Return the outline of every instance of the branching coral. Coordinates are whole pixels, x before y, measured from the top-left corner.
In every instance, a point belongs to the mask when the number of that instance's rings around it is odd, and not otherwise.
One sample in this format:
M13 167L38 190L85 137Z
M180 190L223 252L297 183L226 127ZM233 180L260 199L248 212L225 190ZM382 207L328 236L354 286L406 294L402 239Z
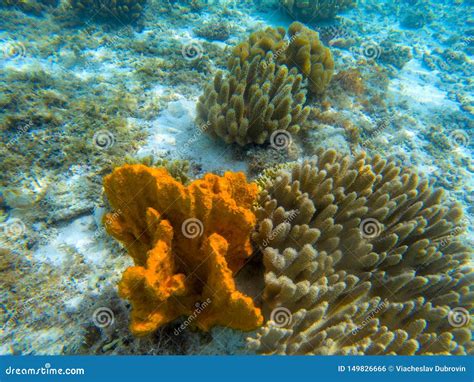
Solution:
M251 143L263 144L277 131L286 131L294 135L303 127L310 111L310 107L304 107L306 100L306 86L315 94L323 93L332 77L334 67L334 63L330 50L320 42L318 34L299 23L293 23L288 30L288 39L285 39L285 30L281 28L275 29L271 28L253 33L248 40L241 43L234 48L228 64L229 72L227 76L218 71L213 83L207 86L197 105L197 117L196 121L198 126L211 125L210 133L219 137L228 143L237 143L242 146ZM309 82L303 82L303 78L307 78Z
M95 17L98 17L106 19L110 19L113 21L128 22L137 20L142 14L146 1L147 0L71 0L71 6L79 12L88 13Z
M339 155L333 150L319 152L317 159L295 165L290 172L283 171L267 185L260 197L257 215L259 225L254 238L263 250L265 270L264 312L270 320L250 342L251 347L264 354L469 354L473 349L469 324L469 312L473 307L472 281L474 274L469 266L471 250L463 246L458 237L462 231L460 206L444 205L442 189L432 189L431 184L408 169L403 169L376 156L371 159L362 154L353 159Z
M241 64L240 59L234 58L230 73L225 78L220 71L212 83L207 86L197 105L197 121L198 126L210 125L210 133L221 138L227 143L235 142L242 146L251 143L264 144L275 130L283 130L293 133L297 133L305 122L310 110L309 107L303 107L306 100L306 92L302 88L303 77L294 70L289 70L285 65L277 66L270 59L270 53L264 58L258 55L250 61L246 60Z
M307 22L321 20L325 20L334 18L339 13L356 6L356 1L352 0L315 0L311 1L305 0L280 0L281 6L293 17L299 20Z
M159 327L181 316L192 316L197 327L207 331L215 324L243 330L251 330L261 325L263 318L251 299L236 289L233 274L240 269L251 252L250 234L255 224L255 217L250 208L257 195L257 185L247 183L243 173L227 173L222 177L210 174L186 187L171 177L164 168L149 168L142 165L124 165L106 177L104 183L106 195L115 211L105 216L107 231L125 245L136 266L126 269L119 286L119 294L132 302L131 331L136 335L147 335ZM201 309L201 301L207 301L205 309ZM199 314L194 313L199 308Z
M234 48L233 52L233 56L238 57L242 63L257 56L264 56L271 52L272 58L279 65L285 65L291 68L295 68L308 79L308 86L311 92L315 94L322 94L327 87L332 77L334 70L334 61L330 50L320 41L318 33L306 27L302 24L298 22L293 22L288 29L288 38L285 40L285 30L281 28L274 29L270 28L251 34L248 40L241 43Z

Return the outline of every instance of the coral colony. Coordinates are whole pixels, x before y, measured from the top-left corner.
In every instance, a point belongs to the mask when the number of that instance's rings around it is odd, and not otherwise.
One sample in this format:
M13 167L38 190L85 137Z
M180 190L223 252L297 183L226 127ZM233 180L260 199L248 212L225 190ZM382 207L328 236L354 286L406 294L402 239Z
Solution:
M255 337L249 337L249 346L264 354L434 354L462 354L471 351L470 329L453 327L445 318L452 307L470 309L472 302L466 297L472 273L468 266L471 253L459 240L455 229L462 219L460 206L444 204L443 192L413 173L379 157L369 158L362 154L352 160L329 150L320 152L316 159L277 173L259 194L255 215L251 211L257 192L256 185L247 183L243 174L226 173L224 178L209 174L185 187L171 177L165 169L137 165L118 168L105 179L105 189L112 206L125 211L118 216L109 216L108 232L123 243L136 264L126 270L119 285L120 296L132 301L132 333L143 336L181 316L194 317L189 321L205 331L216 324L242 330L252 330L262 325L263 317L250 298L237 291L233 277L251 253L250 236L262 247L265 272L264 312L278 312L289 317L271 317ZM451 235L448 245L440 245L438 239ZM203 310L200 301L207 301Z
M108 232L123 243L136 264L126 270L119 285L119 292L121 296L131 301L133 307L131 329L135 335L146 335L178 317L190 315L201 301L212 300L196 319L195 326L207 331L216 324L242 330L252 330L261 325L264 318L251 299L236 289L233 276L243 265L252 252L250 234L257 220L251 209L257 193L257 185L247 183L243 173L226 173L223 178L209 173L201 180L196 180L186 187L177 181L163 168L150 168L140 165L126 166L117 169L104 180L105 191L112 206L123 211L117 219L111 219L112 223L107 225Z
M256 243L261 245L274 230L281 232L263 249L265 273L264 312L285 307L292 316L291 322L270 321L249 344L264 354L444 354L463 354L472 352L470 329L453 326L445 317L454 308L472 309L472 303L467 296L473 274L469 266L472 253L462 242L456 232L462 218L460 206L447 204L441 189L434 189L427 180L421 179L414 173L378 156L370 158L363 153L353 159L339 155L333 150L319 152L315 160L294 165L289 171L282 171L266 185L259 198L257 229L253 234ZM438 239L453 235L448 245L441 245ZM295 210L300 212L294 220L288 220ZM372 320L362 325L367 316L373 316Z

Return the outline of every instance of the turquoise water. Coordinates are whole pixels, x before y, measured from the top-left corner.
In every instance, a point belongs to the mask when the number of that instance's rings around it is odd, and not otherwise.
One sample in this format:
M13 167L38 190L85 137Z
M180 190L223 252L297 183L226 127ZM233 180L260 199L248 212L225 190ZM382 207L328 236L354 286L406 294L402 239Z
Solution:
M265 170L310 158L322 147L352 157L363 151L394 161L446 191L447 203L458 203L464 211L463 221L448 236L459 236L472 254L474 112L472 71L474 23L471 1L359 1L356 7L346 6L336 9L323 0L320 8L292 7L283 1L179 1L149 0L126 5L92 0L88 2L32 0L23 2L0 0L0 126L1 130L0 213L1 354L241 354L249 351L246 345L249 333L217 326L209 334L193 328L184 335L173 335L180 323L171 323L145 339L136 339L129 331L130 304L119 296L116 288L124 270L133 263L125 248L107 234L101 219L111 208L103 188L103 178L119 165L138 163L166 167L183 182L201 178L207 173L243 172L250 181L258 180ZM321 43L330 50L335 65L330 80L322 93L312 95L303 63L294 61L292 65L302 78L308 117L300 131L284 130L283 149L270 130L262 142L252 140L242 145L235 139L227 141L196 119L196 104L218 71L231 72L228 62L232 50L254 32L279 27L286 29L296 20L318 34ZM262 271L262 264L243 270L242 289L259 288L245 278ZM274 49L272 60L282 66L283 52ZM282 46L292 47L293 40L287 35ZM97 320L98 311L106 318L105 324Z

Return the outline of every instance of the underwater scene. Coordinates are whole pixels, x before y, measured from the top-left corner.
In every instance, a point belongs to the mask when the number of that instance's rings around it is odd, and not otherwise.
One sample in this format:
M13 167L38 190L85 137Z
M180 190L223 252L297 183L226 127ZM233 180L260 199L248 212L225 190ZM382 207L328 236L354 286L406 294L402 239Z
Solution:
M227 0L0 0L0 355L473 355L474 144L474 0Z

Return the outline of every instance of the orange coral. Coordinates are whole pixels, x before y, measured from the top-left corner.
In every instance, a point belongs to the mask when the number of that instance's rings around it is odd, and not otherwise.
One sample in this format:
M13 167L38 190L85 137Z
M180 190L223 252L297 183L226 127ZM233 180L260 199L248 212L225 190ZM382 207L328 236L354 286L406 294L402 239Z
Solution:
M237 290L233 277L251 254L250 234L256 223L256 218L250 209L257 195L257 185L247 183L244 174L227 172L223 177L209 174L186 187L177 181L163 168L151 168L141 165L126 165L115 170L104 181L105 191L112 206L116 212L105 216L107 231L125 245L135 264L124 272L119 288L120 295L132 302L131 331L136 335L147 335L163 325L183 315L193 316L195 326L207 331L216 324L242 330L253 330L262 324L263 320L260 310L254 306L252 299ZM196 313L201 301L211 302Z

